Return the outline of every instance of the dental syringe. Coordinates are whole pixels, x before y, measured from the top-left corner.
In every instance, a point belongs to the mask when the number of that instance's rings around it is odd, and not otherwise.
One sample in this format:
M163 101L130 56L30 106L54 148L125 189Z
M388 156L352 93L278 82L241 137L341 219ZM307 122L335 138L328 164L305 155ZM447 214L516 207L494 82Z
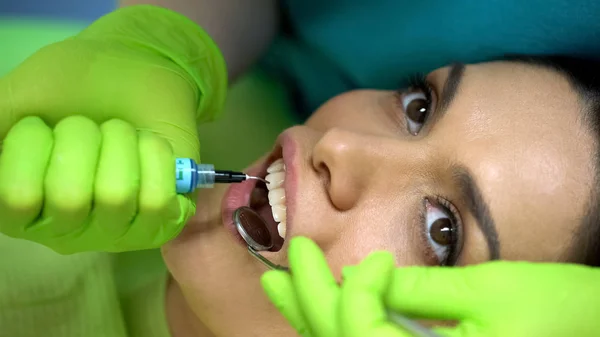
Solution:
M215 170L214 165L210 164L198 164L193 159L187 158L176 158L175 172L176 178L176 189L178 194L183 194L190 193L199 188L212 188L215 183L239 183L251 179L266 182L265 180L258 177L250 176L242 172L223 170Z

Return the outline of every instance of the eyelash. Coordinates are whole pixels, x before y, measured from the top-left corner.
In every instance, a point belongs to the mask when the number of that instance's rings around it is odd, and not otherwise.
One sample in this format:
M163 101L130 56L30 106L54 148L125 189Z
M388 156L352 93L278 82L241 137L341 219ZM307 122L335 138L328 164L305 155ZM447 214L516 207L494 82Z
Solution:
M432 87L427 80L427 76L422 73L418 73L409 77L408 84L409 82L409 88L417 89L423 92L426 97L428 102L432 102L433 91ZM407 89L402 90L405 92Z
M440 266L454 266L459 259L463 244L463 226L459 211L447 198L439 196L425 198L423 202L423 210L419 213L420 225L422 229L421 234L423 242L429 247L428 252L431 257L437 261ZM454 228L454 234L457 239L455 243L449 245L448 249L449 251L444 259L440 260L435 251L435 249L430 242L430 228L427 223L428 210L426 206L427 201L434 207L442 207L441 211L449 218Z

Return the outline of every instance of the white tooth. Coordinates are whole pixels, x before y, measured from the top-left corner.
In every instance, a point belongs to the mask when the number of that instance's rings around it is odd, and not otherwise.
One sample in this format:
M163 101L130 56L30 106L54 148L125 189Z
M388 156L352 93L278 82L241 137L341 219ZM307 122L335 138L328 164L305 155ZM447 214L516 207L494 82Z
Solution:
M266 176L265 179L270 183L266 184L268 189L269 190L273 190L277 188L281 187L285 179L285 172L274 172L276 173L271 173Z
M279 235L281 238L285 238L286 234L287 226L286 227L286 222L282 222L278 224L277 228Z
M274 162L268 167L267 172L270 173L278 172L284 170L285 168L283 161L283 159L278 159L278 160Z
M277 222L285 222L286 220L286 206L282 205L274 205L270 208L272 208L273 219Z
M268 196L269 203L271 206L279 204L285 204L285 190L282 188L278 188L273 190L269 191Z

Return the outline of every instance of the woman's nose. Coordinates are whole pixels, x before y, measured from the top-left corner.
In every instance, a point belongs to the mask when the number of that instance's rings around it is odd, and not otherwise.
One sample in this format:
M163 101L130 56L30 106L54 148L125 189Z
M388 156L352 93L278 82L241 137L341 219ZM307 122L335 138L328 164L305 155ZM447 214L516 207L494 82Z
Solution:
M323 180L331 201L336 208L342 211L351 209L365 192L378 167L385 158L385 151L380 150L382 143L377 137L336 128L327 131L317 143L313 151L312 162L313 166Z

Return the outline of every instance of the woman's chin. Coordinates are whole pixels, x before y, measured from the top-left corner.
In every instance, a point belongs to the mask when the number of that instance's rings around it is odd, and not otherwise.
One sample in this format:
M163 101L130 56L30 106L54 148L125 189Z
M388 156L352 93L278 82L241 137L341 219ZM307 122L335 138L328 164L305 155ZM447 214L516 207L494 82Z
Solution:
M163 258L169 270L179 282L181 277L187 277L189 266L196 265L202 268L201 265L209 262L204 258L206 250L213 251L224 245L221 239L214 239L221 237L219 233L224 231L221 217L220 204L227 187L219 185L212 189L205 189L199 190L196 196L197 200L196 211L195 215L189 219L187 223L179 234L173 239L161 247Z

